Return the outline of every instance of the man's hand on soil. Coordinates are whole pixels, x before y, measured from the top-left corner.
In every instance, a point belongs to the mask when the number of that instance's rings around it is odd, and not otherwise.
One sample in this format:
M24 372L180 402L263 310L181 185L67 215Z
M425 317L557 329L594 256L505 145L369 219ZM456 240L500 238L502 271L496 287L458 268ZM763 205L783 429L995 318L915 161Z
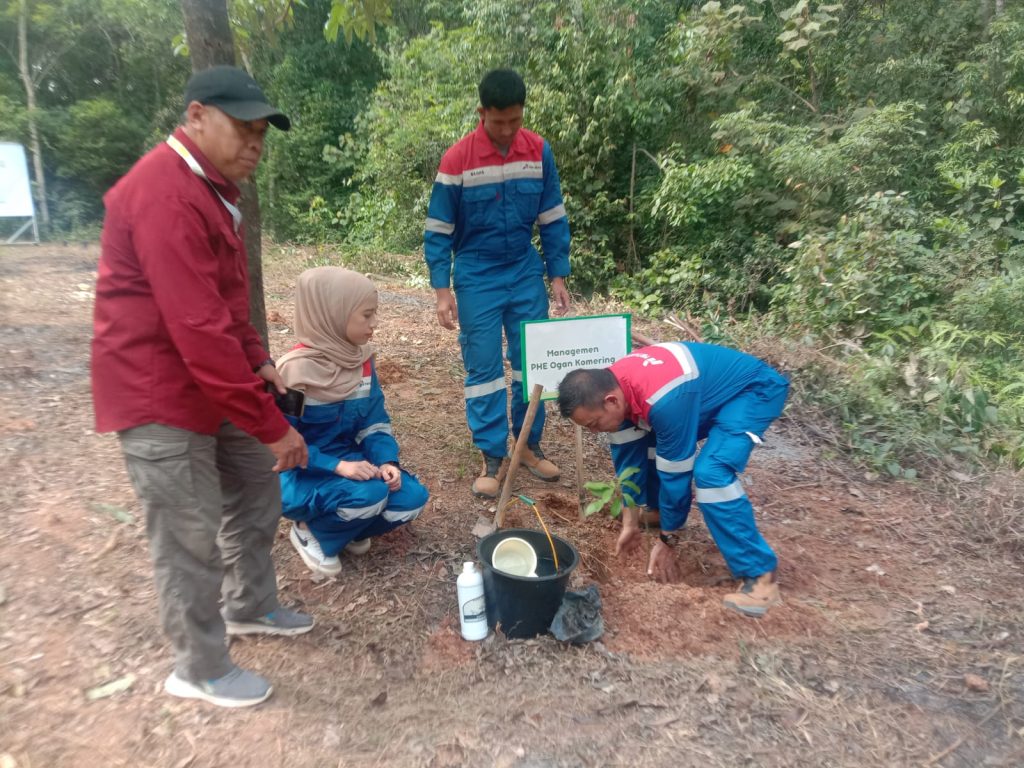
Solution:
M625 556L630 554L637 550L642 544L643 536L641 530L637 527L632 528L624 526L617 540L614 553L617 556Z
M651 552L648 569L648 576L653 577L658 583L676 583L680 578L678 563L675 551L670 547L659 540L654 545Z
M622 530L617 540L614 552L615 556L624 556L630 554L641 546L643 537L638 522L638 509L631 507L625 507L622 511Z

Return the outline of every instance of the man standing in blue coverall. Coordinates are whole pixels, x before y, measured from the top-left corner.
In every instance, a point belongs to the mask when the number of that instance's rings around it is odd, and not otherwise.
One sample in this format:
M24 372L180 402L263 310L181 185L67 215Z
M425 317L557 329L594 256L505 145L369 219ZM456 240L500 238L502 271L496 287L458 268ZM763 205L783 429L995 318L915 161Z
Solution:
M674 342L640 348L605 369L578 369L569 373L559 385L558 403L561 414L593 432L609 432L612 457L617 475L631 466L641 470L631 478L642 490L635 502L659 506L661 533L651 552L647 573L661 582L678 580L677 563L673 549L678 543L677 531L685 524L691 504L691 480L696 487L696 499L705 521L733 576L741 580L738 592L724 596L724 606L748 616L762 617L771 606L782 603L775 577L777 558L756 527L752 506L737 475L744 470L754 445L760 443L767 428L782 413L789 382L761 360L741 352L710 344ZM642 542L636 507L624 509L622 529L615 554L632 551ZM700 439L707 439L698 455L695 448Z
M488 71L479 84L480 122L477 129L452 146L443 156L433 187L425 228L425 256L436 297L437 319L444 328L460 327L459 339L465 370L466 418L476 446L483 452L483 469L471 488L478 497L496 498L501 484L508 441L508 405L502 358L502 328L507 342L507 354L512 370L512 429L517 438L526 414L522 384L520 322L547 318L548 300L543 275L549 278L557 316L566 314L571 301L563 280L569 273L569 227L552 149L542 137L521 127L527 90L521 77L510 69ZM540 451L545 411L538 409L521 461L533 474L546 481L557 481L561 470ZM539 226L543 260L531 241L535 221Z

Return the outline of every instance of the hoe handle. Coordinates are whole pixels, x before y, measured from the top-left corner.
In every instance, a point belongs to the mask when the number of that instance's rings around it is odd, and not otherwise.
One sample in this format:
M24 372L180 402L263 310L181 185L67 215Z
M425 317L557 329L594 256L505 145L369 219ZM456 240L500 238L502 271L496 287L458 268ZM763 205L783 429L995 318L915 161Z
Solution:
M502 528L505 509L510 497L513 483L521 461L521 455L527 444L530 430L535 419L543 390L543 386L538 383L533 386L530 397L528 408L514 448L509 467L500 496L494 519L495 528Z

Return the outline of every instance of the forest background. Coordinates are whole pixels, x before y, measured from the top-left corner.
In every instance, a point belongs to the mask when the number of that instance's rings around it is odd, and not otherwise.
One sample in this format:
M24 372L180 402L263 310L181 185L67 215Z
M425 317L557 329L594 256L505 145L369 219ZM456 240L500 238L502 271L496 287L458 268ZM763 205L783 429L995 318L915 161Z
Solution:
M476 125L476 83L491 66L515 66L528 82L526 125L551 141L573 231L571 289L579 295L610 294L641 314L690 316L705 339L759 350L792 375L802 403L819 411L835 446L856 454L869 471L942 485L994 470L1020 478L1024 450L1024 226L1016 217L1024 204L1024 5L1020 0L898 0L695 2L688 0L466 0L231 0L228 5L239 58L294 123L290 133L271 132L257 178L265 237L272 242L322 245L322 257L398 273L427 292L426 272L418 258L392 258L419 250L431 184L443 150ZM53 239L95 239L102 223L102 194L143 152L167 135L182 113L181 92L190 69L178 0L1 0L0 16L0 139L26 144L43 173L38 184L45 234ZM983 530L1002 544L1024 542L1024 511L1006 507Z

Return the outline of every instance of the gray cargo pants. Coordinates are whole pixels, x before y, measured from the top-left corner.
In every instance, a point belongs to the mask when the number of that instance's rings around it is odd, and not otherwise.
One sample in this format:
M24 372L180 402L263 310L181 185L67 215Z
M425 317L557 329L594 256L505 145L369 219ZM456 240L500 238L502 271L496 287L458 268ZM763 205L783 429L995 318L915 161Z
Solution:
M223 596L225 617L244 620L262 616L278 608L276 580L270 553L281 512L279 477L271 469L276 460L266 446L225 420L216 435L205 435L152 423L118 433L131 481L144 509L163 628L175 651L177 676L191 682L220 677L231 670L219 600Z

